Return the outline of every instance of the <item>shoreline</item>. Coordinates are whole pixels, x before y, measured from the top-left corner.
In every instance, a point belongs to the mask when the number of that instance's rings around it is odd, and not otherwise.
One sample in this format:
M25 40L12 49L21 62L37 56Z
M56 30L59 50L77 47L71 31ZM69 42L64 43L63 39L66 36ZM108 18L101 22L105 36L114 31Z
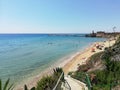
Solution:
M23 90L25 83L28 87L28 89L34 86L36 86L37 82L43 77L53 74L53 69L58 67L63 68L64 68L67 63L68 63L75 57L81 53L87 48L89 48L87 47L93 43L91 43L83 47L77 51L70 54L60 59L56 62L47 68L45 70L34 76L29 77L26 81L24 79L21 83L17 83L20 84L15 86L15 90Z
M103 50L99 50L95 52L92 52L91 54L91 48L93 48L96 43L102 44L103 43L105 44L105 47L108 47L108 40L105 40L105 42L95 42L91 43L90 46L88 45L82 49L80 49L80 50L73 54L68 56L69 57L64 58L61 60L59 60L55 63L47 68L38 75L35 76L30 78L26 83L22 84L16 86L15 90L23 90L24 86L24 84L25 84L29 87L28 88L34 87L32 86L36 86L37 82L43 77L50 75L53 73L53 69L57 67L55 66L63 68L63 70L66 76L69 72L74 71L76 71L79 63L79 65L85 64L85 63L88 59L88 58L94 54L99 52ZM116 41L112 41L112 45L111 43L112 46L115 42Z
M81 52L76 56L69 62L63 67L63 70L66 75L70 72L76 71L79 65L83 65L84 64L88 61L90 57L96 53L98 53L104 51L105 48L110 46L114 45L114 44L116 40L105 40L104 42L100 41L102 42L95 42L84 50L85 51ZM98 44L100 45L104 45L105 46L101 49L103 50L96 49L96 45ZM91 52L91 48L92 50L94 47L95 51L96 52Z
M68 63L75 57L85 49L87 48L89 44L84 47L80 49L76 52L74 52L60 59L50 66L48 67L44 70L38 74L34 76L29 77L26 81L24 79L21 83L17 83L20 85L16 85L15 90L23 90L25 83L28 87L29 88L30 88L37 85L35 84L43 77L53 74L53 69L58 67L62 68Z
M89 46L87 47L82 51L81 51L75 56L67 63L66 64L63 68L64 73L67 75L69 72L74 71L76 70L71 70L73 67L73 65L76 66L74 65L77 60L78 57L87 52L87 50L91 49L89 48L91 47L92 47L94 43L93 42L91 46L90 44L90 47Z

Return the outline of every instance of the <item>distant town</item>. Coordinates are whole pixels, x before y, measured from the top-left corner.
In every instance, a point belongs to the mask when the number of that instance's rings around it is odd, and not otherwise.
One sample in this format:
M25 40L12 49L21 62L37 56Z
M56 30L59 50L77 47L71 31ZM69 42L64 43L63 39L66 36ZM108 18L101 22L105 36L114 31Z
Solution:
M112 37L118 35L120 35L120 32L111 32L99 31L95 33L93 30L92 33L84 35L87 37L99 37L108 38L112 36Z

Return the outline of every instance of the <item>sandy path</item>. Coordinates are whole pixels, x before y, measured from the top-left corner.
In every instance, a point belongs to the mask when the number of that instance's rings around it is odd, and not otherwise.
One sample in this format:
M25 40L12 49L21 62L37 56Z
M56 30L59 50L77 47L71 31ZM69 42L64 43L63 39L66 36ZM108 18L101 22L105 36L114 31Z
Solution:
M69 77L65 77L65 79L68 83L70 86L71 90L83 90L81 85L77 82L73 80L73 79ZM63 89L63 90L67 90L65 89L67 88Z

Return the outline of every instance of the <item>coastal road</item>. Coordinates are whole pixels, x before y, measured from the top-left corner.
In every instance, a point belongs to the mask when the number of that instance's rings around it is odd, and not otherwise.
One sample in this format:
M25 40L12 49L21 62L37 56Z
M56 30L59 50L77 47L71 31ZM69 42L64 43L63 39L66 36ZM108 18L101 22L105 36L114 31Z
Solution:
M72 78L69 76L65 76L65 79L68 84L69 85L65 85L63 89L64 90L88 90L85 84L77 80ZM68 89L68 87L69 87L69 88Z

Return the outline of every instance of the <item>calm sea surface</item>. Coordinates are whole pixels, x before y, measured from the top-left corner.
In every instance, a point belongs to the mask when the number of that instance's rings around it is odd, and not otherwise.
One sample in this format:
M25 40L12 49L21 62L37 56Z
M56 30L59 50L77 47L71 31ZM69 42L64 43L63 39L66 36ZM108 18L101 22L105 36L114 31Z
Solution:
M102 41L105 39L99 38L92 38L80 37L59 35L55 35L39 34L0 34L0 77L3 81L9 78L13 81L18 81L18 82L23 79L36 75L47 68L52 65L56 62L62 58L81 50L86 47L92 43L96 41Z

